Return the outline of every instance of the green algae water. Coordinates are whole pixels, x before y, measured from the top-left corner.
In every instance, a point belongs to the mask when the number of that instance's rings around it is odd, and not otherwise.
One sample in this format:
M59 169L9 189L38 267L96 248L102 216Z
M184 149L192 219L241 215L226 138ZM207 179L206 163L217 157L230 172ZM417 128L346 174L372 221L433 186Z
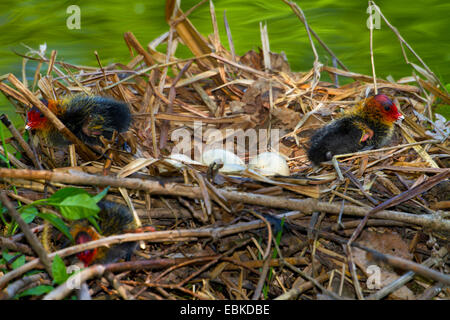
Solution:
M123 33L131 30L144 47L151 41L169 29L165 19L165 0L131 0L127 1L113 0L100 3L96 1L55 1L45 0L23 1L1 0L0 7L0 75L11 72L22 79L22 59L13 51L24 53L28 50L21 44L37 49L46 42L48 54L51 50L57 50L59 59L69 63L98 66L94 53L97 51L103 65L115 62L126 63L130 60L130 54L123 40ZM241 55L249 50L261 47L259 22L267 23L271 52L285 52L293 71L305 71L311 68L314 58L304 26L288 6L281 1L271 0L214 0L222 43L228 48L228 43L223 22L223 15L225 11L231 30L237 54ZM414 1L408 0L379 0L375 3L380 7L383 13L444 84L450 83L450 40L449 23L450 2L443 0ZM296 1L303 10L311 27L351 71L371 75L369 49L369 31L367 27L367 1L302 0ZM374 51L377 75L383 79L390 75L395 79L413 74L410 66L405 64L399 42L394 34L382 20L379 29L374 29ZM208 1L189 16L195 27L205 36L212 33ZM66 23L70 15L66 9L73 4L80 8L80 29L69 29ZM7 113L15 122L19 121L8 101L0 94L0 111ZM332 65L330 56L316 43L321 63ZM177 57L190 57L192 53L180 44L176 53ZM187 10L196 4L199 0L181 0L182 11ZM29 61L26 74L28 79L32 79L36 62ZM412 62L416 62L412 55L408 55ZM160 46L159 50L164 52L166 47Z

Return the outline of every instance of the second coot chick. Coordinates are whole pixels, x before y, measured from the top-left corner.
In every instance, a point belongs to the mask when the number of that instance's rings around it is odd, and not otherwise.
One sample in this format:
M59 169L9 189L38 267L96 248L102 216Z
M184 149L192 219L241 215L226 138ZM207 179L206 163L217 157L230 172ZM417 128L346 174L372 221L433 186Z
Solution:
M136 228L132 214L127 207L110 201L102 200L97 203L101 210L98 214L100 219L98 223L103 236L108 236L131 232ZM87 266L92 263L111 263L123 258L128 260L136 248L137 242L126 242L108 247L101 247L81 252L76 255ZM93 227L89 225L88 221L83 219L74 223L71 228L71 233L77 245L78 244L85 243L90 241L97 240L101 237Z
M342 116L316 131L310 139L310 145L307 154L309 159L314 165L318 165L322 162L331 160L334 155L357 152L363 150L368 150L378 148L388 143L392 136L393 132L393 125L396 120L403 119L403 115L399 112L395 104L385 94L378 94L362 101Z

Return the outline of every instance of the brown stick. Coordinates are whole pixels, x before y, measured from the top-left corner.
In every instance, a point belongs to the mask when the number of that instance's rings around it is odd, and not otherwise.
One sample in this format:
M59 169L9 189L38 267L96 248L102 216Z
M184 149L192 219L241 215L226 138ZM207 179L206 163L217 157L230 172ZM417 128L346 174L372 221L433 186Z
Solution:
M26 276L21 279L16 281L10 285L4 290L0 292L0 300L7 300L11 299L22 289L26 286L32 283L37 281L41 281L44 279L48 278L47 274L43 273L37 273L39 274L35 274L28 276Z
M310 281L307 282L302 284L297 287L294 287L288 291L277 297L273 300L291 300L295 299L302 293L314 287L314 283ZM327 281L329 279L330 275L329 273L325 273L315 278L316 281L320 283Z
M365 248L366 251L371 254L371 258L378 262L383 262L388 264L394 267L413 272L445 284L450 285L450 276L436 271L431 269L424 265L419 264L400 258L387 254L383 254L375 250L369 248Z
M7 238L1 237L0 238L0 248L5 248L13 251L20 252L24 253L24 254L32 256L34 253L29 246L28 246L24 244L13 241Z
M105 271L104 276L109 282L117 291L121 297L125 300L132 300L132 299L127 289L122 285L121 284L119 280L115 277L113 273L109 271Z
M2 146L0 146L0 154L8 158L8 159L15 167L23 169L27 169L30 168L15 157L11 153L7 153L7 150L4 150Z
M449 170L434 176L423 183L396 196L382 203L368 212L362 220L360 224L354 232L352 236L349 241L350 244L353 241L358 237L370 216L372 214L390 207L399 204L416 196L430 189L437 184L450 176L450 170Z
M35 167L36 168L41 168L38 160L33 152L30 147L23 138L22 136L12 123L11 123L6 114L1 114L0 119L4 125L8 128L12 135L19 144L21 146L28 157L28 158L32 160Z
M104 271L105 271L105 267L101 265L94 265L79 272L73 275L65 282L52 291L47 294L42 300L61 300L65 298L72 290L76 289L74 285L74 279L78 280L80 284L92 278L97 277L103 275Z
M155 62L151 56L142 46L132 32L126 32L124 35L124 39L127 44L129 47L133 47L136 51L144 57L144 60L148 66L152 66Z
M410 281L414 277L415 273L413 271L409 271L404 274L399 278L390 283L384 287L380 290L374 293L367 297L367 300L379 300L400 288ZM447 254L447 249L443 247L438 251L436 256L429 258L422 263L423 267L430 268L436 264L440 263Z
M200 199L203 197L200 188L174 183L167 183L163 186L157 181L152 181L134 178L123 178L105 177L87 174L79 175L74 175L65 173L42 170L10 169L0 168L0 178L11 178L31 180L44 180L52 182L64 183L72 185L85 185L102 186L121 187L133 190L142 190L152 194L179 196L183 196L191 198ZM339 214L342 207L338 204L319 201L315 199L297 199L262 195L233 191L217 190L218 193L229 201L265 206L273 208L280 208L288 210L298 210L304 213L309 213L316 211ZM382 210L378 212L371 214L373 218L386 219L419 225L435 230L450 231L450 221L445 220L426 215L411 214L403 212ZM349 215L364 217L367 213L367 208L358 207L358 206L349 205L344 208L343 213ZM447 169L447 174L450 174L450 169Z

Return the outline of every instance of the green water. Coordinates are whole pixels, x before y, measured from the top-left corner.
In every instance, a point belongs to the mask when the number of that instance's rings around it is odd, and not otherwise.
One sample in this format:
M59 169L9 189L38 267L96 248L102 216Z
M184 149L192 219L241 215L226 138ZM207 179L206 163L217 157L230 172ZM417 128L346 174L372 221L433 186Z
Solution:
M125 1L113 0L100 3L96 1L52 1L48 0L22 1L0 0L0 75L10 72L21 78L22 59L12 52L16 51L23 53L27 51L20 43L36 48L46 42L49 54L53 49L58 51L58 59L71 63L98 66L93 52L97 51L103 65L115 62L127 63L131 58L123 39L123 32L132 31L144 47L152 40L168 30L164 17L165 0L138 1L134 0ZM242 54L249 50L260 47L259 21L267 22L271 51L286 53L292 69L298 71L309 70L314 59L304 27L288 6L281 1L271 0L216 0L215 3L222 43L228 47L223 21L223 12L226 11L237 53ZM413 1L409 0L377 0L378 4L384 14L428 65L445 84L450 83L450 41L449 22L450 2L442 0ZM369 31L366 26L367 14L367 1L304 0L296 2L302 7L310 25L351 71L367 74L371 74L369 51ZM412 74L412 69L404 63L398 39L382 21L380 29L374 31L374 49L377 76L384 78L391 74L395 79ZM212 33L208 2L191 14L190 19L203 35ZM67 7L74 4L81 8L81 30L68 30L65 20L70 16L66 12ZM5 111L17 121L12 108L1 94L0 101L0 110ZM322 48L317 44L321 63L332 65L330 58ZM181 6L185 12L199 0L181 0ZM187 49L179 46L176 56L185 57L192 56ZM32 79L36 63L28 62L27 77Z

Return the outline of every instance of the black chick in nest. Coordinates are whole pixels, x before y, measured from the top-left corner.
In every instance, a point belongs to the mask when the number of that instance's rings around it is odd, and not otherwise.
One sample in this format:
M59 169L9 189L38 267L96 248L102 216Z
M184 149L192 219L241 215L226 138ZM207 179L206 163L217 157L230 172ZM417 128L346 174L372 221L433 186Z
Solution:
M342 116L316 131L310 139L310 146L307 152L308 158L314 165L318 165L322 162L330 160L336 155L379 148L388 143L393 134L394 126L394 122L400 119L403 119L403 115L399 112L395 104L385 94L379 94L363 100Z
M126 103L115 100L111 98L96 96L76 95L72 97L67 97L61 100L43 100L43 102L73 134L86 144L92 146L103 146L99 136L103 136L110 141L114 131L121 133L128 130L131 122L131 115L129 107ZM51 146L62 146L70 144L64 137L40 111L37 107L33 107L27 113L26 129L34 129L40 135L44 137Z
M132 215L127 207L110 201L102 200L97 203L101 210L98 214L99 218L99 226L103 236L108 236L126 233L138 232ZM106 247L101 247L77 253L77 257L87 266L93 263L103 263L105 264L115 262L120 259L129 260L137 245L137 242L126 242ZM83 219L74 223L71 227L71 232L76 244L79 244L100 239L101 235L87 222L89 221ZM152 227L151 231L155 231Z

